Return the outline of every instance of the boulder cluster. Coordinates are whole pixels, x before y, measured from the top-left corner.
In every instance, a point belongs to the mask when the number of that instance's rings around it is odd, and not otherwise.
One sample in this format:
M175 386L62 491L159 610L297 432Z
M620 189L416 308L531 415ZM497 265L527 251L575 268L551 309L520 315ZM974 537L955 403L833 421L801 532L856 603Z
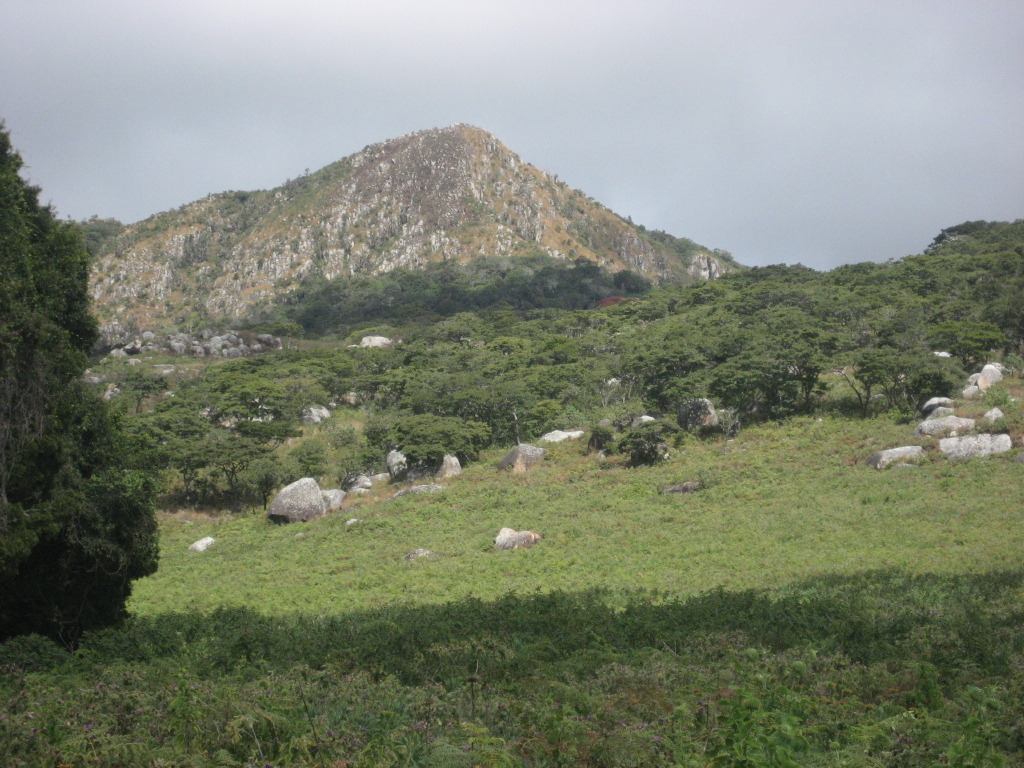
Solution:
M209 329L205 329L196 334L178 332L159 337L152 331L146 331L133 341L121 347L116 347L109 352L109 358L126 358L142 354L163 354L179 356L190 356L198 358L224 358L231 359L245 357L274 349L282 349L282 340L269 334L249 335L244 336L238 332L229 330L218 333Z
M920 409L925 419L917 425L914 431L914 436L931 436L939 438L939 449L948 459L965 459L978 458L1009 451L1013 446L1012 438L1007 434L995 434L984 432L972 434L962 434L995 424L997 420L1004 418L1004 413L998 408L992 408L979 419L956 416L956 401L947 397L932 397ZM898 447L876 452L865 461L871 468L882 469L890 465L900 466L909 464L912 459L924 456L924 447L914 445ZM999 363L987 363L980 372L970 377L962 394L966 399L987 391L991 385L1003 379L1004 367Z

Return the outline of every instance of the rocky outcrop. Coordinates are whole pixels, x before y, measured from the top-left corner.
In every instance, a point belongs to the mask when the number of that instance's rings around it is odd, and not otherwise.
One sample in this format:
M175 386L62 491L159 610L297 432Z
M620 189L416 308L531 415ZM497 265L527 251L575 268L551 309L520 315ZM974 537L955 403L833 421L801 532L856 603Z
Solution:
M1003 434L979 434L968 436L945 438L939 441L940 450L950 459L971 459L1009 451L1012 447L1012 441L1009 435Z
M629 222L550 175L526 163L487 132L464 124L418 132L370 146L322 169L269 190L215 194L127 227L106 245L94 263L89 286L106 344L134 341L140 329L159 331L171 327L174 318L198 311L214 317L247 318L282 301L312 280L381 274L400 268L416 269L437 261L465 262L482 255L510 257L527 250L541 251L557 259L583 258L614 271L628 269L655 279L710 280L736 268L727 254L699 248L683 255L670 243L648 237Z
M526 444L519 444L507 453L499 463L497 467L498 471L510 470L516 473L522 473L543 460L546 450Z
M529 531L519 531L509 528L502 528L498 534L494 541L494 550L529 549L543 538L539 535Z
M327 509L321 490L313 478L303 478L283 488L275 497L271 503L267 513L268 520L281 524L300 522L307 522L322 516L326 513Z
M925 452L921 446L905 446L879 451L873 454L866 460L866 464L870 467L880 470L893 463L907 463L908 460L923 456Z

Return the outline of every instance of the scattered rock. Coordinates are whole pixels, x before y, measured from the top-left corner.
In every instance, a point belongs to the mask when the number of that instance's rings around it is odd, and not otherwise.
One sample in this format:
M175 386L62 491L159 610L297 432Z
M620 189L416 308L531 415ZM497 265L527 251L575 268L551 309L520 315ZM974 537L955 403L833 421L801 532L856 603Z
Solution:
M951 398L945 397L934 397L925 402L921 408L921 412L926 415L940 407L952 407L956 404Z
M643 424L655 421L655 417L649 416L651 415L644 414L633 419L630 425L633 428L637 427Z
M127 361L128 365L130 366L134 366L141 365L141 360L137 358L132 358Z
M102 397L103 401L109 401L120 394L121 394L121 390L114 384L108 384L107 389L104 393Z
M368 478L372 485L376 485L381 483L385 483L390 481L390 474L385 472L386 473L381 473L372 475Z
M391 498L397 498L408 494L435 493L444 490L445 486L437 484L422 484L420 485L414 485L401 490L394 494Z
M924 452L922 446L905 446L885 450L874 453L866 460L866 464L871 467L879 470L883 469L891 463L898 462L901 464L906 463L904 460L922 456Z
M960 431L973 429L975 425L974 419L963 418L949 415L941 418L927 420L919 424L914 431L914 435L934 435L952 431Z
M268 346L273 345L274 340L272 335L268 334L259 334L256 338L258 343Z
M345 526L348 527L357 523L362 522L362 520L357 518L351 518L345 522Z
M934 356L942 358L949 358L953 355L946 351L936 351L932 353Z
M969 436L944 438L939 441L940 450L951 459L965 458L967 459L987 456L992 454L1006 452L1012 448L1012 441L1009 435L1003 434L994 435L990 434L980 434Z
M954 408L941 406L935 408L926 416L926 420L932 420L956 414Z
M390 348L393 344L393 340L387 337L379 336L364 336L360 342L359 347L364 348Z
M1015 462L1024 464L1024 452L1021 453L1021 454L1016 457Z
M446 454L443 458L441 466L437 474L439 478L449 478L461 474L462 470L461 465L458 458L454 455Z
M409 563L418 558L423 557L428 557L433 556L433 552L430 550L421 548L413 551L403 556L404 562Z
M303 478L283 488L275 497L271 503L267 513L267 518L273 522L280 523L306 522L322 516L326 513L327 508L321 491L314 478Z
M309 406L303 410L301 417L302 422L306 424L317 424L330 417L330 411L325 408L318 406Z
M692 398L682 402L677 411L677 422L680 427L688 431L692 431L702 427L719 427L719 419L711 400L704 398Z
M237 359L242 357L242 353L238 348L230 347L226 347L223 352L223 356L228 359Z
M406 456L398 450L391 450L386 457L386 464L388 469L388 473L392 481L399 481L405 478L408 472L408 461Z
M662 493L692 493L697 491L701 488L699 482L687 481L672 486L662 491Z
M976 394L981 390L975 385L970 385L962 391L962 396L965 398L970 398Z
M121 348L110 350L109 357L114 358L124 358L129 355Z
M598 422L597 426L604 427L612 427L613 423L611 419L602 419Z
M990 422L990 423L994 423L996 420L1004 418L1005 414L998 407L994 407L984 414L982 418Z
M329 490L325 490L321 492L328 511L334 511L340 509L343 501L346 495L345 491L338 489L333 489Z
M498 471L509 469L517 473L521 473L525 471L542 460L546 450L526 444L519 444L507 453L497 466Z
M204 537L188 547L188 552L203 552L213 544L215 543L215 539L211 537Z
M146 331L142 333L142 340L146 342L150 342L155 338L155 334L150 331Z
M541 536L529 531L523 531L519 532L510 528L502 528L498 534L494 541L494 550L528 549L541 540Z
M538 442L545 442L558 443L568 439L576 440L583 436L584 432L583 430L564 431L560 430L555 430L545 434L539 438Z
M361 493L367 491L372 487L373 483L367 475L363 474L354 474L346 477L342 484L342 488L347 492L352 493Z

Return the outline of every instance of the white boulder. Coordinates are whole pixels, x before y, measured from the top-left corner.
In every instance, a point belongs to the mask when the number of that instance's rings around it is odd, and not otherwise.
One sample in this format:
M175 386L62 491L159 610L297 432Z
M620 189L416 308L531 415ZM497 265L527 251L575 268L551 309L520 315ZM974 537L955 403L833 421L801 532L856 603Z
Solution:
M1009 435L1003 434L980 434L976 435L945 438L940 440L940 450L951 459L963 458L967 459L987 456L993 454L1009 451L1012 447L1012 441Z
M558 443L568 439L575 440L583 436L584 430L574 430L570 431L554 430L544 435L538 439L538 442L543 442Z
M920 423L915 429L914 435L933 435L940 434L952 431L960 431L973 429L976 422L972 419L959 417L950 415L940 418L927 420Z
M906 460L922 456L924 452L922 446L904 446L876 452L867 459L866 464L871 467L880 470L884 468L893 462L906 463Z
M502 528L498 534L494 541L494 549L499 550L528 549L541 540L541 536L529 531L519 531L509 528Z
M387 337L381 336L366 336L361 339L359 347L364 348L390 348L393 344L393 340Z
M215 539L211 537L204 537L188 547L188 552L202 552L209 548L213 544L215 543Z
M326 513L327 507L320 488L314 478L303 478L282 489L275 497L271 503L267 513L267 517L271 522L282 523L306 522L322 516Z

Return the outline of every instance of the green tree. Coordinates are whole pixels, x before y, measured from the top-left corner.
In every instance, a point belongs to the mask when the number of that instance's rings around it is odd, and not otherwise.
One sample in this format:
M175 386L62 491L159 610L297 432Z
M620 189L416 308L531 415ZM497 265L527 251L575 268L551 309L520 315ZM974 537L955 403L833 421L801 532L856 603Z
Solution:
M934 347L942 347L961 360L966 368L975 367L983 362L990 350L1004 348L1007 342L1006 337L998 327L989 322L968 322L948 321L937 325L928 335Z
M153 506L156 488L152 473L137 464L134 449L116 414L78 382L87 364L86 354L97 338L95 319L90 315L87 288L89 257L73 224L58 222L52 210L38 203L39 190L26 184L19 174L21 159L12 148L7 131L0 124L0 639L35 631L73 644L84 630L116 622L123 616L132 581L156 570L157 538Z

